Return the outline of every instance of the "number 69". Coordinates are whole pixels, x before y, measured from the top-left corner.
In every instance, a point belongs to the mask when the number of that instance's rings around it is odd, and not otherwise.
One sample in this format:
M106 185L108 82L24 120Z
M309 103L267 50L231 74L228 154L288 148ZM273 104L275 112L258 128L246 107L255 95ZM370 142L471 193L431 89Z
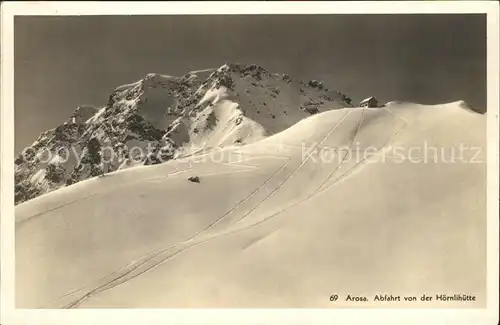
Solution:
M331 302L336 301L337 301L338 297L338 295L333 295L331 296L330 297L330 301L333 301Z

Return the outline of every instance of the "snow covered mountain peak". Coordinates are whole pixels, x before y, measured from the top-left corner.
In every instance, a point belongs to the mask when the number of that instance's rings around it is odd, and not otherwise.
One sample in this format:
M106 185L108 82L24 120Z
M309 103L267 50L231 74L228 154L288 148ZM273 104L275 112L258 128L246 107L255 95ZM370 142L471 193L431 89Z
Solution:
M15 199L17 204L62 187L108 172L139 165L157 164L175 158L181 151L184 155L194 151L233 145L244 145L282 131L308 116L327 110L350 106L350 99L340 92L328 89L321 82L313 80L307 82L296 80L285 74L272 73L256 64L227 63L217 68L191 71L180 77L148 72L141 80L117 87L111 92L107 104L101 108L85 105L78 106L67 121L53 129L43 132L35 142L18 155L15 161Z

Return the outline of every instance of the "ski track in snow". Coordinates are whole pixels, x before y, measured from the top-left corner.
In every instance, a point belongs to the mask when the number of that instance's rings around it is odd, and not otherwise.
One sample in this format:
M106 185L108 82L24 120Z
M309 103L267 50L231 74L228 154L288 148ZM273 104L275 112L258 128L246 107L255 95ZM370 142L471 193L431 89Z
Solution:
M358 162L343 174L338 177L331 184L327 183L335 176L342 166L346 158L346 153L341 162L326 178L317 189L305 197L274 213L258 221L238 229L234 229L219 233L209 234L205 237L199 238L219 223L227 218L271 181L281 171L289 164L292 158L283 156L265 156L252 155L237 162L246 161L250 159L264 157L268 158L285 159L285 163L278 168L265 182L256 188L222 216L191 237L181 242L174 244L131 263L109 274L97 281L97 283L104 282L95 286L84 294L82 293L88 286L74 291L56 299L51 303L56 303L68 297L79 294L79 298L73 299L62 308L75 308L85 300L95 295L116 287L158 267L186 250L215 239L245 231L260 225L286 211L310 200L334 186L351 174L366 158ZM309 154L294 171L269 194L236 222L238 224L249 216L262 204L283 188L286 184L303 166L310 156ZM390 114L403 120L405 124L401 129L391 135L388 141L373 154L382 153L387 144L409 124L406 119L397 115L385 107ZM349 110L341 119L322 139L314 148L318 148L342 123L351 112ZM357 138L364 116L364 108L357 124L356 132L350 143L350 149ZM179 249L174 252L170 251L175 248ZM163 256L166 252L171 254Z
M286 167L291 158L275 156L263 155L261 156L250 156L242 160L247 160L255 158L262 158L285 159L285 163L279 168L262 184L255 189L247 196L238 202L232 209L209 225L191 237L182 242L171 245L157 252L148 255L138 260L133 262L122 268L117 270L98 280L98 282L105 280L111 276L122 271L126 272L105 284L105 286L127 275L143 265L152 259L158 256L166 251L175 247L185 242L191 241L206 232L228 216L248 200L271 181L273 177ZM59 298L48 304L52 304L68 296L73 295L85 289L81 288L74 291ZM236 171L201 175L199 176L216 175L245 172L245 170L240 170ZM85 298L87 298L98 290L104 286L99 286L88 293L78 300ZM59 208L78 201L77 199L67 204L57 207ZM63 308L70 308L76 304L71 303ZM165 177L162 177L161 179L155 181L164 181ZM178 172L180 173L190 171L191 169ZM227 165L231 165L231 163L223 163ZM165 176L169 178L172 174Z
M277 187L269 194L258 204L239 220L236 222L238 223L245 219L263 203L270 198L282 188L283 188L288 181L293 178L309 159L312 154L308 154L306 158L302 160L301 164ZM352 111L348 111L339 121L337 124L332 127L332 128L321 140L314 148L317 149L319 145L320 145L338 128L351 112Z
M122 283L138 276L151 269L151 268L145 270L136 275L131 276L124 281L117 283L116 282L143 266L148 267L146 263L159 256L169 250L185 243L187 243L197 238L212 228L217 224L236 210L240 206L252 197L271 181L273 177L286 167L290 160L285 157L267 156L261 156L267 158L271 157L274 158L286 159L285 163L279 168L263 183L255 189L247 196L241 200L230 210L203 229L194 235L180 243L173 244L161 250L146 256L134 262L133 262L122 268L109 274L103 278L101 278L98 282L103 281L113 275L123 271L124 273L119 275L113 279L93 289L80 298L64 306L63 308L72 308L76 306L86 299L95 294L109 289L108 286L114 287ZM51 304L60 300L68 296L73 295L85 289L84 287L61 297L52 302ZM225 173L217 173L219 175Z

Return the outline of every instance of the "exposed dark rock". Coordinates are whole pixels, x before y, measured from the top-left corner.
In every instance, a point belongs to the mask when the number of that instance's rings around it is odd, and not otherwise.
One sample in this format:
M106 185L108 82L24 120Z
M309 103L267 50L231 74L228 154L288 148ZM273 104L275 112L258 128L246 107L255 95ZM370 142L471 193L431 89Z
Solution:
M209 90L224 87L228 89L228 95L245 103L245 107L237 107L243 114L232 121L237 125L242 123L244 115L251 119L255 118L263 120L258 122L268 131L264 119L278 119L282 115L289 115L286 120L294 120L289 116L301 106L301 110L313 114L319 112L318 107L321 103L318 96L327 103L342 98L347 102L351 100L346 96L341 94L336 98L334 93L322 94L310 88L306 92L305 87L323 87L320 82L300 83L286 75L273 74L256 64L228 64L204 73L188 73L180 77L165 76L153 73L147 75L140 81L119 87L112 91L105 106L100 108L84 105L77 108L65 123L41 133L35 142L15 158L15 203L20 203L66 185L70 185L92 177L117 170L126 160L136 158L139 164L154 165L173 159L177 150L195 133L208 133L217 127L219 121L213 109L214 103L210 100L199 103ZM291 82L298 99L296 107L280 107L280 103L276 100L281 91L289 88ZM151 144L152 151L144 153L130 152L131 147L141 148ZM71 159L60 163L56 160L49 162L47 155L58 155L65 161L68 152ZM112 158L109 162L104 160L102 154L108 150ZM260 114L260 106L267 106L265 114ZM246 143L245 139L238 138L234 143ZM152 106L154 115L147 115ZM159 114L153 109L159 106ZM271 134L282 130L270 130ZM199 125L195 125L194 121L201 121ZM270 125L280 124L273 121ZM315 99L310 103L310 98Z

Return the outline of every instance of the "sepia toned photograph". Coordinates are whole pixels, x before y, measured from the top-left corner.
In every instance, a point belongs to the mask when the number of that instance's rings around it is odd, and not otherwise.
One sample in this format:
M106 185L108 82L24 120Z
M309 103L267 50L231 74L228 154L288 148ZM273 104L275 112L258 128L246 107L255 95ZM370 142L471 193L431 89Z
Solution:
M488 118L498 118L498 106L492 108L488 90L488 14L484 13L295 13L228 14L221 11L215 14L13 15L12 112L12 139L4 139L6 122L2 121L2 169L9 163L10 181L2 179L3 207L11 204L14 308L43 310L82 309L378 309L483 309L491 307L489 275L488 173L490 153Z

